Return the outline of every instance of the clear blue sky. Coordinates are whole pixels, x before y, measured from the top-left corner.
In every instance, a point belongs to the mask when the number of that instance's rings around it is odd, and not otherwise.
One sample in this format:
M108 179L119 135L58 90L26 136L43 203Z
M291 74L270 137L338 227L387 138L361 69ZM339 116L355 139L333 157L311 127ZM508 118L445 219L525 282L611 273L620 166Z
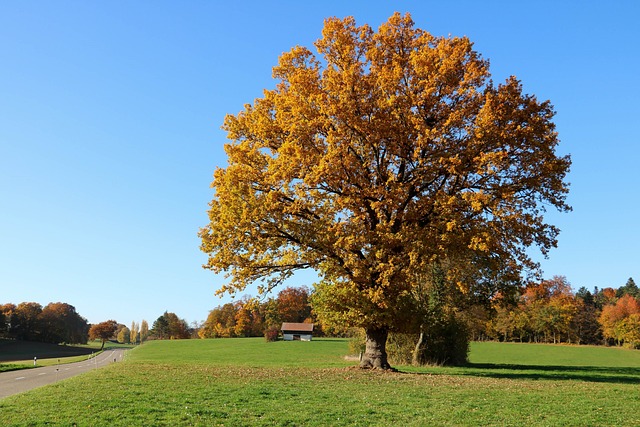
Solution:
M558 246L542 264L546 277L565 275L574 287L619 287L631 276L640 281L639 172L640 31L638 2L568 1L467 1L367 1L244 1L179 1L94 2L6 1L0 3L0 303L34 301L43 304L59 301L71 304L92 323L113 319L125 324L145 319L151 323L167 309L190 322L205 320L209 310L230 300L214 297L214 290L225 280L201 268L206 256L199 251L198 229L206 224L213 168L227 164L222 146L227 140L220 128L225 113L236 113L274 84L270 72L280 54L298 44L311 47L320 34L324 17L349 15L376 28L395 11L410 12L417 26L437 35L468 35L485 58L489 58L495 82L514 74L523 81L525 91L552 101L557 111L556 121L561 140L560 154L572 154L570 214L549 214L549 221L562 228ZM295 284L308 284L302 276Z

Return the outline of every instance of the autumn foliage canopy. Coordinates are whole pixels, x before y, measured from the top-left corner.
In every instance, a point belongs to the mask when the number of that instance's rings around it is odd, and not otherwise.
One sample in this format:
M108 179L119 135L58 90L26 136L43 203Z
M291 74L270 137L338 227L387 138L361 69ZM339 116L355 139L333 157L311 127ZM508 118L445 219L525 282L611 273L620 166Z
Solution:
M107 321L92 325L89 331L89 339L94 340L98 339L102 341L101 350L104 346L105 342L112 338L114 338L118 327L118 323L112 319Z
M513 76L497 86L492 82L488 64L465 37L437 37L415 27L410 15L395 14L376 31L366 25L357 26L353 18L327 19L315 53L299 45L281 56L272 73L278 85L236 115L227 115L223 126L232 142L225 145L229 166L215 170L208 225L201 230L202 250L210 255L205 268L227 273L230 280L218 292L236 292L261 279L265 292L291 276L296 270L314 268L324 279L318 288L324 309L351 324L366 328L368 337L382 347L383 368L386 333L397 321L402 300L415 284L415 273L425 271L442 260L464 260L447 263L447 274L461 290L469 292L473 284L455 280L461 263L466 266L481 258L484 267L517 275L524 268L536 268L526 252L533 245L545 252L556 244L558 230L544 221L545 207L568 211L565 201L568 189L564 181L571 159L556 155L558 140L552 120L554 113L551 103L523 93L522 84Z

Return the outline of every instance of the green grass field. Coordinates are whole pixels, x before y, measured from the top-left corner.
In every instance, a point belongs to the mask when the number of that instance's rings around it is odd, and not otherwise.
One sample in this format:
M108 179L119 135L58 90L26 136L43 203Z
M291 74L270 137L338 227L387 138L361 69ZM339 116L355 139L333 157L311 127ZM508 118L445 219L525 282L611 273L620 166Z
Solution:
M0 400L1 425L17 426L362 426L399 424L405 426L467 425L622 426L640 425L640 352L614 348L580 347L520 344L473 343L468 368L425 368L399 367L400 372L362 371L354 367L355 362L344 359L349 344L343 340L320 339L309 342L283 342L267 343L262 339L220 339L152 342L130 351L123 362L49 386Z

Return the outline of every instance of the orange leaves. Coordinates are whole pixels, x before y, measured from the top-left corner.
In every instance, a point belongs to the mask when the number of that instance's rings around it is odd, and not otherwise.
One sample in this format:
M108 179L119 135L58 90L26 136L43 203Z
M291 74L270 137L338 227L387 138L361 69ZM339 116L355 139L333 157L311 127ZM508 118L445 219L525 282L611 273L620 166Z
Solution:
M603 315L606 309L608 317L613 321L617 321L629 316L633 314L640 314L640 303L632 296L627 294L623 296L613 305L608 305L603 308Z
M107 321L92 325L89 331L89 337L91 340L100 339L103 343L107 340L113 337L116 332L118 325L116 321L112 320Z
M504 308L499 308L499 314L495 321L495 325L501 334L504 334L505 339L509 339L509 335L519 336L520 340L526 339L538 341L551 342L565 341L570 342L576 338L575 324L579 310L584 306L582 300L576 299L566 278L562 276L556 276L550 280L545 280L539 283L529 283L521 296L518 306L510 312L506 312Z
M640 329L638 329L640 312L640 303L632 296L627 294L623 296L614 304L605 305L598 320L602 327L604 337L608 339L613 339L619 342L625 342L634 346L640 345Z
M305 287L293 288L295 287L287 287L278 293L277 302L278 312L281 322L293 322L302 323L311 316L311 309L309 305L309 289Z

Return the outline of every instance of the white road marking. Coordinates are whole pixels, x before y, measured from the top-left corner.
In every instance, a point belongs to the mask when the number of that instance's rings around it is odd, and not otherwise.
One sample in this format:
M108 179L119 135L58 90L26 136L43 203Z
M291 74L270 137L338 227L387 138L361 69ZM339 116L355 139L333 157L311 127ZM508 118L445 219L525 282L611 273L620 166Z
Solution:
M48 373L44 372L46 373L39 373L38 376L46 375Z
M21 380L26 378L24 377L19 377L15 378L15 380Z

